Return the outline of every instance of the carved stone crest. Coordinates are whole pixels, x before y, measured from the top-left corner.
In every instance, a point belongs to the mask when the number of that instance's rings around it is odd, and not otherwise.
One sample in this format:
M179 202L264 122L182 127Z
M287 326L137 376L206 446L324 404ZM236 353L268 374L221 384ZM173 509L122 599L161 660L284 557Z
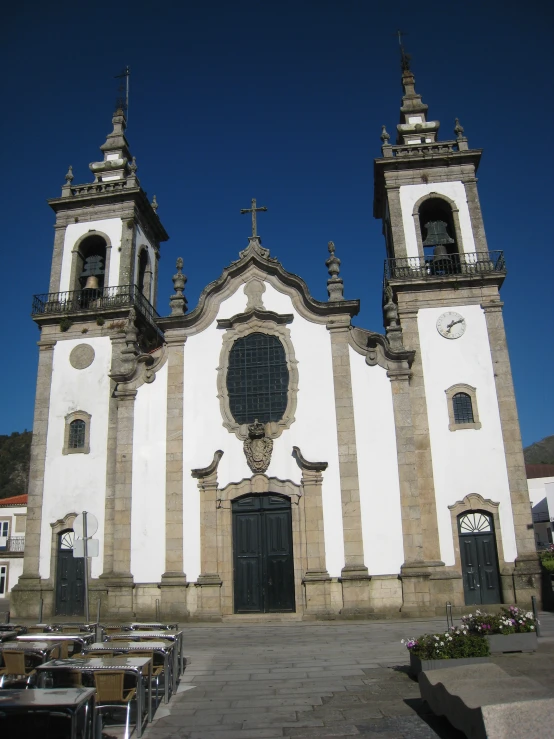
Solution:
M266 471L270 463L273 445L273 440L265 435L265 429L264 424L255 419L254 423L248 426L248 437L244 442L243 448L249 468L256 473L262 473Z

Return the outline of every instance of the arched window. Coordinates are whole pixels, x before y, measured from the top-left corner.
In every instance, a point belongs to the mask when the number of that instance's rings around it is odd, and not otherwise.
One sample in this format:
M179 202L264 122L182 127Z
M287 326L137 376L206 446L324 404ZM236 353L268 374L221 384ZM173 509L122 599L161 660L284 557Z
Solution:
M466 384L458 384L449 388L445 391L447 399L449 422L449 430L454 431L465 429L480 429L481 425L478 412L476 388Z
M90 425L91 415L83 411L77 411L66 416L65 422L64 446L62 452L64 454L83 453L88 454L90 451Z
M252 333L235 341L230 352L226 382L231 414L237 424L251 424L257 419L262 423L281 420L287 408L289 377L284 346L277 336L261 333Z
M151 292L152 270L150 264L148 249L144 246L139 254L138 267L138 278L137 283L139 290L149 302L151 299Z

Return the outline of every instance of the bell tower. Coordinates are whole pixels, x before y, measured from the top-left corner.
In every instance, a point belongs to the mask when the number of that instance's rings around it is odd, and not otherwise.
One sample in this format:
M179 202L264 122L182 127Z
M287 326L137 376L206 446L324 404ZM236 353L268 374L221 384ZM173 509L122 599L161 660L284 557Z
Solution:
M388 338L401 336L405 349L416 351L410 374L400 379L409 386L410 417L401 435L397 427L398 459L403 510L405 562L402 571L405 611L444 608L445 599L463 607L466 575L461 558L456 516L470 507L470 495L481 495L484 512L492 501L500 516L495 534L503 603L515 600L528 602L538 587L538 571L519 427L499 291L507 273L503 250L488 248L478 194L476 174L483 151L471 147L457 118L452 139L439 141L440 121L428 120L428 107L416 91L409 57L402 50L402 99L395 145L383 125L381 157L374 161L374 217L382 220L386 249L384 284L384 317Z
M86 307L88 297L95 299L94 309L104 307L97 302L101 297L107 305L107 298L127 292L136 292L137 301L143 298L155 309L157 298L157 275L160 243L167 240L168 236L158 216L156 198L150 203L138 180L136 159L131 154L125 134L126 121L123 109L117 108L112 119L113 129L102 146L103 160L88 165L95 179L91 184L74 185L72 167L67 171L61 197L49 200L49 204L56 214L55 239L50 280L49 293L67 293L74 305L82 309ZM101 295L90 293L80 294L84 291L101 290Z

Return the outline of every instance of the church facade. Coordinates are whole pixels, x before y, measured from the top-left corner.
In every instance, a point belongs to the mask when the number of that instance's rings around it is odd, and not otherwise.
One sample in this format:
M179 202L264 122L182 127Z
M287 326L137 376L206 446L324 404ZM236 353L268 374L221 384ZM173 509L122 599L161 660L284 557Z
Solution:
M517 414L499 292L506 273L503 252L488 249L475 179L481 151L471 148L458 121L453 140L438 141L439 122L427 120L427 107L415 90L413 73L404 65L401 115L394 146L383 127L381 157L375 160L374 216L382 221L387 255L383 299L384 334L353 325L360 301L345 299L336 248L329 242L328 302L313 299L302 279L289 271L263 246L256 228L256 202L252 201L252 236L234 261L203 291L194 310L188 311L182 260L178 260L168 317L157 314L160 246L169 236L140 186L125 134L125 113L117 110L99 162L90 165L95 182L75 186L70 168L60 197L49 201L57 217L49 293L35 296L32 316L41 328L24 568L11 596L15 615L37 618L42 598L43 617L83 615L84 559L73 556L75 516L85 510L97 527L98 555L88 560L91 613L99 600L103 618L227 619L295 614L291 618L333 618L432 615L471 604L528 603L539 587L539 572Z

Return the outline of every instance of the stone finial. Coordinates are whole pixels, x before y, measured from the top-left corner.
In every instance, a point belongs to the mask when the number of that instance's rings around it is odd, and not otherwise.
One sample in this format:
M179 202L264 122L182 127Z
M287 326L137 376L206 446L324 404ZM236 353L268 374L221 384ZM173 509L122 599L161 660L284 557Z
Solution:
M66 185L70 186L74 178L72 167L70 164L67 172L65 176L65 179Z
M331 240L328 244L328 249L330 256L325 263L327 267L330 278L327 282L327 289L330 303L343 300L343 280L339 277L341 260L335 256L335 245Z
M384 146L388 145L389 139L390 141L390 136L387 131L385 125L382 125L382 130L380 138Z
M133 156L132 159L131 163L129 166L129 172L130 170L132 176L135 176L138 167L136 163L136 157Z
M159 205L157 201L156 195L154 194L151 206L155 213L157 214L157 212Z
M464 133L464 129L460 123L458 118L455 118L455 125L454 132L458 140L462 138Z
M174 286L175 294L170 297L171 315L184 315L187 309L187 301L184 295L184 288L188 278L182 273L183 263L183 259L179 257L176 262L177 273L172 278Z

